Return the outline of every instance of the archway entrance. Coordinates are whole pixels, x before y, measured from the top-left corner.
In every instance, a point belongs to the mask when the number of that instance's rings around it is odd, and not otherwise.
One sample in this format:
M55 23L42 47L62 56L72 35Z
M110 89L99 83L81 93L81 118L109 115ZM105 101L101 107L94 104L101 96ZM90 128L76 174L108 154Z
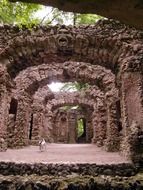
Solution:
M78 105L71 106L67 105L64 105L66 106L56 108L53 113L54 115L52 122L53 135L54 139L53 137L55 143L66 143L70 144L83 143L91 143L91 139L93 138L93 134L92 117L92 111L87 105L87 108L82 107L84 106Z

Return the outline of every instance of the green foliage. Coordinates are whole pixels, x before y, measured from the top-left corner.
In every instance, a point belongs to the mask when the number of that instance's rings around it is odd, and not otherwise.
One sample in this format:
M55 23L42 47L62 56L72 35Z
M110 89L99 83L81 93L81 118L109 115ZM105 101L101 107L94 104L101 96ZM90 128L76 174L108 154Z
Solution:
M85 90L89 85L86 83L72 82L67 82L69 83L65 83L65 85L59 90L62 91L78 91Z
M95 24L99 19L104 18L98 15L92 14L74 14L74 23L75 25L84 24Z
M36 11L41 9L41 6L39 5L34 4L18 3L20 2L15 3L11 3L7 0L1 0L0 3L0 23L9 24L16 24L20 26L22 25L26 25L28 27L33 26L31 25L37 24L39 23L39 19L35 18L34 19L34 15Z
M41 23L46 24L64 24L69 23L73 25L86 24L95 24L98 20L102 18L103 17L93 14L81 14L66 12L62 11L57 8L53 8L50 13L49 13L43 18Z
M77 136L80 137L84 132L84 126L83 119L79 119L77 122Z
M56 8L52 8L50 14L48 11L47 15L42 18L37 18L35 15L36 12L40 10L43 10L44 12L44 7L40 5L35 4L23 3L15 2L17 3L12 3L7 0L0 0L0 23L9 24L15 24L20 26L24 25L28 27L28 28L34 25L42 24L46 25L51 24L68 24L70 23L74 25L83 24L94 24L97 20L101 18L100 16L89 14L78 14L61 11Z
M52 8L51 12L50 12L45 16L43 18L41 22L41 24L47 24L45 25L50 24L65 24L66 21L68 21L72 20L72 15L74 14L67 12L61 11L57 8Z

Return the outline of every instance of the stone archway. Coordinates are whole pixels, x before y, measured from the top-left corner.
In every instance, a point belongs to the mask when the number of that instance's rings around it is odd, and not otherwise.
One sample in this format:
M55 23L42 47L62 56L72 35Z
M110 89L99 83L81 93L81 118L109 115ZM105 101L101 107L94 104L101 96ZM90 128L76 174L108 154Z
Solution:
M18 109L23 111L24 115L18 116L18 118L24 116L28 122L29 118L26 111L31 109L31 97L40 86L38 85L45 85L48 81L60 78L62 74L66 77L62 80L78 79L83 81L87 81L91 84L97 85L104 93L104 97L106 101L108 118L107 122L108 128L108 136L110 140L117 128L116 109L116 102L120 100L121 106L121 115L123 130L124 142L130 130L128 130L135 120L142 129L143 118L142 113L143 109L142 104L142 48L143 50L142 36L141 32L129 28L114 21L108 21L101 21L95 26L88 26L87 28L81 27L78 28L74 27L57 26L49 28L36 28L31 31L25 30L20 31L17 27L13 28L9 27L2 27L1 31L6 34L8 41L5 39L1 40L0 60L1 66L2 76L5 76L8 70L9 75L6 79L16 82L16 89L13 94L9 93L15 98L18 98ZM6 129L5 121L7 121L7 114L9 102L8 93L7 89L12 88L7 85L5 80L0 87L6 90L1 90L1 97L0 106L4 108L1 112L2 123L1 127L5 125L3 134L5 133ZM103 108L104 110L104 104L100 106L100 100L96 110ZM19 125L21 125L21 130L25 133L24 128L24 122ZM108 140L105 142L112 147ZM135 96L132 96L132 92L135 92ZM3 111L7 106L7 112ZM101 121L103 127L105 123ZM104 66L102 70L100 66ZM136 113L133 108L135 106ZM89 74L86 76L86 71ZM17 97L13 96L15 93ZM28 109L24 111L25 107ZM48 69L49 66L52 70ZM119 88L119 97L118 94L118 90ZM91 64L87 64L88 61ZM58 73L56 70L58 67ZM81 61L86 63L81 63Z
M95 101L92 99L87 98L86 96L81 93L83 92L78 92L74 93L62 93L57 96L55 96L55 98L48 102L47 107L47 115L53 115L52 120L52 124L54 129L55 127L55 122L57 122L57 129L56 129L53 131L55 135L55 140L57 135L56 130L58 130L59 126L58 125L62 126L61 125L60 118L64 118L63 117L64 114L67 122L67 131L66 138L65 140L70 143L76 143L77 137L77 124L78 116L84 115L85 118L87 118L86 127L87 131L86 136L86 142L91 142L91 138L93 137L93 127L94 125L92 121L94 116L92 116L93 111L94 107ZM80 108L75 110L70 109L67 111L62 110L58 109L60 108L67 105L70 106L77 106ZM80 110L79 110L81 107L84 108L84 112L83 109L82 109L81 113ZM52 114L48 114L49 112Z
M84 82L89 82L94 84L94 83L99 85L99 87L105 90L105 94L108 94L108 97L105 98L111 103L113 97L113 101L117 96L117 91L115 87L114 79L114 75L109 71L99 66L92 66L91 70L90 64L80 63L78 61L77 67L75 67L75 63L70 62L66 62L64 65L57 64L57 63L53 64L53 71L51 66L50 68L46 65L42 65L37 67L29 68L26 70L20 73L18 77L16 77L15 81L17 85L17 91L16 89L17 94L23 93L23 89L25 89L25 93L33 93L39 86L39 84L44 85L53 78L56 79L65 80L65 76L66 78L68 75L68 80L80 80L84 79ZM29 117L28 119L25 112L25 116L22 117L25 118L24 124L25 126L25 124L26 119L28 123ZM26 106L27 109L27 103L23 108L21 108L25 110L25 106ZM80 73L79 71L81 67L82 71ZM18 122L20 121L21 115L19 119L18 117ZM110 126L110 122L112 122L111 118L109 124L109 128ZM116 108L114 108L115 113L116 115ZM97 95L95 94L97 93L93 94L93 97ZM112 136L115 136L114 131ZM35 74L33 77L33 70ZM42 116L37 117L41 119ZM53 75L52 76L51 69L53 73ZM85 77L86 73L88 75ZM39 113L41 112L39 109ZM115 129L116 131L116 127L114 127ZM20 124L21 126L21 121ZM112 138L111 136L110 139ZM26 94L25 95L26 98Z
M54 77L63 80L68 76L68 80L77 80L82 81L84 78L84 82L88 82L92 84L90 85L96 84L103 90L104 88L104 95L106 99L106 101L110 103L112 102L114 103L116 99L117 95L117 91L115 87L114 76L111 72L105 69L100 66L92 66L91 70L90 64L80 63L78 61L77 67L75 67L75 63L69 62L67 62L62 65L56 64L58 63L53 64L53 76L50 72L52 68L45 65L40 65L42 66L28 68L28 69L22 72L15 78L16 86L17 87L13 94L18 98L18 110L17 119L15 125L18 130L18 134L14 135L18 137L16 141L14 141L18 146L22 146L28 144L27 129L29 125L29 120L31 120L31 116L34 117L34 115L30 115L26 113L28 109L30 114L31 110L31 103L32 99L30 97L39 87L40 85L44 85ZM110 145L110 141L115 140L117 140L112 136L116 137L118 135L115 135L117 130L115 124L112 131L112 135L110 137L110 131L108 135L109 136L108 140ZM43 117L41 113L42 113L44 108L40 107L37 109L36 107L36 110L38 110L40 114L37 118L40 119L40 124L43 120L42 117ZM100 109L97 108L98 111L95 113L99 115L97 118L100 120ZM97 133L98 134L101 141L103 146L103 142L101 136L99 133L99 129ZM110 128L110 124L112 121L111 117L107 128L107 129ZM94 95L93 93L93 88L92 91L91 96L96 97L96 91ZM108 108L103 108L105 113L106 113ZM116 107L114 107L115 114L116 116ZM86 72L88 74L86 79L85 76ZM78 72L81 67L82 71ZM109 108L109 116L110 114L110 106ZM35 74L33 77L33 70ZM22 142L19 142L19 138L20 140ZM100 105L100 101L99 99L99 103ZM99 123L99 127L100 129L100 125ZM102 131L101 134L103 134ZM110 149L113 150L113 148ZM104 124L106 123L105 121ZM107 106L108 107L108 103Z

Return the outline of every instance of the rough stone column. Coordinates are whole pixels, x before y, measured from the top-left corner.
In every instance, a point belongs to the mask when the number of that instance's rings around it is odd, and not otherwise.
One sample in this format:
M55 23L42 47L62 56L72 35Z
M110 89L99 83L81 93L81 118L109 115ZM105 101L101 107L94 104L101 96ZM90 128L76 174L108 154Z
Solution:
M106 138L106 107L101 99L97 98L97 103L94 109L95 109L93 115L93 120L94 132L92 142L97 144L97 146L103 146L105 138Z
M15 136L15 141L14 146L17 147L22 147L28 145L29 138L28 135L28 131L30 123L31 104L30 100L27 96L26 94L21 94L23 95L19 96L21 98L18 98L18 103L16 119L15 128L15 132L14 130Z
M46 130L45 132L43 124L44 118L44 110L42 105L37 103L34 105L33 106L33 121L32 134L31 143L36 145L41 138L45 138L46 141Z
M117 115L116 110L117 112L116 103L114 102L107 102L107 128L106 135L107 137L105 145L105 149L108 151L118 151L120 146L120 139L118 127L117 122Z
M7 91L5 86L0 84L0 151L6 151L7 147L7 128L8 112L8 102Z
M53 127L52 112L51 111L47 112L48 111L45 111L44 115L43 118L44 116L43 121L44 134L45 136L44 137L46 141L47 142L51 143L54 142L53 130L55 130L54 125ZM55 124L55 121L54 122Z
M86 118L86 130L87 128L86 133L86 142L91 143L91 139L93 138L93 127L91 118Z
M15 136L14 132L15 128L15 114L9 114L8 122L7 131L8 134L7 135L8 140L7 141L8 144L7 144L9 148L13 148L15 141Z
M10 80L9 82L8 79L8 75L5 68L0 63L0 151L6 151L7 147L7 130L8 114L9 97L9 93L7 87L11 88Z
M131 126L132 122L135 121L140 125L143 130L143 97L142 85L143 75L138 72L127 72L129 73L124 73L122 76L122 98L124 98L124 102L126 109L128 120L128 124L126 123L124 123L124 126L128 126L127 125ZM127 127L125 130L125 133L127 133ZM124 121L126 121L125 118Z
M123 139L121 145L121 151L123 155L129 158L131 154L130 137L130 133L131 129L130 129L134 122L136 122L139 127L140 125L140 127L143 132L143 107L142 80L142 74L139 72L125 72L124 74L123 72L121 79L122 83L121 87L122 115L122 122L123 129L122 131L123 135Z
M68 125L69 135L69 143L76 143L76 139L77 135L76 127L75 127L77 123L76 122L77 118L76 120L76 115L74 111L73 113L71 112L70 111L68 123L69 127Z

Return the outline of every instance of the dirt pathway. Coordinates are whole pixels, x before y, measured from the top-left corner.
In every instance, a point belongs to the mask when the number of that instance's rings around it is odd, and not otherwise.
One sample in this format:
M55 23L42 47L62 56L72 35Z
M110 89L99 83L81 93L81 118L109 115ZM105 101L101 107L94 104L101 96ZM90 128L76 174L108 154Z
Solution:
M0 152L0 161L20 162L31 163L86 163L107 164L112 164L127 163L128 161L117 153L110 153L103 150L95 145L91 144L48 144L47 146L47 150L43 152L40 152L38 146L31 146L16 150L17 149L9 149L5 152Z

